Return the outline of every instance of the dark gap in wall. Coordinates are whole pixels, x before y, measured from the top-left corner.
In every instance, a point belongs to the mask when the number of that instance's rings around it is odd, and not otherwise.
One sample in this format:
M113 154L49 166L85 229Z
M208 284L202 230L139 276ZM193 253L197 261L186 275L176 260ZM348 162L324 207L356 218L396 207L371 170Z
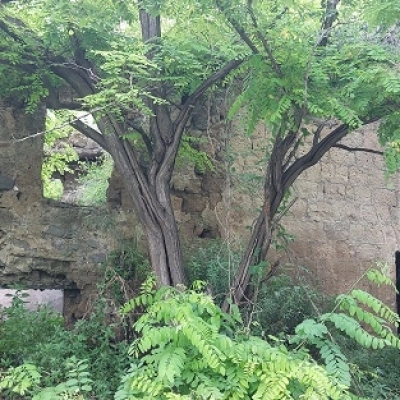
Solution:
M396 296L396 310L399 315L400 315L400 267L400 251L396 251L395 255L396 275L396 287L397 291ZM400 334L400 325L397 329L398 335Z
M78 289L64 289L64 308L63 312L65 324L68 327L72 327L76 321L82 318L81 312L79 312L79 306L82 299L81 291Z
M198 236L198 237L203 239L206 238L211 239L215 238L215 233L210 229L206 228L202 230L202 231Z

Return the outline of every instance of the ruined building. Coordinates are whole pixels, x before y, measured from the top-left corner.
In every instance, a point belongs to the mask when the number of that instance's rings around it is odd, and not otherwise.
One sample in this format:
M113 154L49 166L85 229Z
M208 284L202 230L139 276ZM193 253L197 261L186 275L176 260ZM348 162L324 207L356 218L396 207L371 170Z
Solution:
M43 136L39 135L27 140L20 140L29 135L42 132L44 128L45 110L29 116L20 110L0 104L0 287L7 287L16 284L35 289L64 289L64 313L69 321L82 317L96 289L96 283L102 274L100 266L120 240L130 240L135 234L136 224L129 200L121 182L114 176L110 185L107 209L85 207L47 200L42 197L41 174ZM334 149L320 163L307 171L295 185L293 196L296 200L283 220L284 225L295 238L283 256L285 262L295 266L302 265L310 271L308 277L312 283L331 293L345 291L375 260L389 263L395 280L395 254L400 248L400 181L395 177L390 188L383 176L384 163L380 155ZM193 131L209 139L206 145L214 158L218 160L221 145L219 139L229 140L234 158L235 174L229 177L217 171L202 173L181 168L173 180L174 204L181 231L186 239L223 237L235 240L246 236L254 218L257 205L256 189L239 176L257 168L256 163L267 134L261 130L253 138L245 138L235 124L227 130L225 125L217 120L210 130L202 113L193 115ZM378 148L374 126L370 126L351 136L351 146ZM393 293L381 293L384 300L394 305Z

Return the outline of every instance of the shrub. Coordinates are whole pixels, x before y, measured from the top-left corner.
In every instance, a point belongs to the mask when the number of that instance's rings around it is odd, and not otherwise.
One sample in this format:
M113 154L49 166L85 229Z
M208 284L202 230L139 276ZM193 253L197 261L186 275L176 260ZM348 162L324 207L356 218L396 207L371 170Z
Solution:
M206 247L200 247L191 252L186 263L186 269L190 285L196 281L202 281L207 283L208 288L217 304L221 304L225 298L226 293L229 291L229 284L230 280L238 266L240 259L239 255L237 251L233 251L223 242L219 240L213 240L208 242Z
M113 168L113 163L112 158L108 155L104 155L97 163L85 164L84 166L85 174L80 177L79 182L82 186L80 192L79 204L86 206L99 206L106 203L106 194Z
M152 289L154 282L148 281L143 286L142 294L125 305L122 312L129 312L137 306L147 306L147 312L135 324L135 328L142 336L131 345L130 353L133 357L131 367L115 397L116 400L135 399L256 399L276 400L281 399L345 399L348 393L346 386L338 384L335 378L330 376L325 369L312 360L304 349L290 351L281 343L269 342L260 338L242 334L242 323L238 310L231 315L223 313L210 297L196 290L180 290L172 288L163 288L156 292Z
M22 363L31 354L35 351L36 346L46 342L63 326L63 318L58 314L45 307L39 308L37 312L33 312L25 309L23 299L19 297L19 291L13 298L11 306L0 310L0 367L16 366Z
M99 300L93 313L85 320L78 321L70 332L64 328L62 317L46 309L41 309L37 312L29 311L23 308L23 301L16 297L11 306L3 310L3 318L0 325L0 351L1 357L0 366L3 376L2 381L7 377L7 387L0 387L0 393L11 393L28 394L37 393L42 388L48 388L47 393L53 392L53 396L46 399L56 399L55 394L67 390L73 391L71 380L74 373L70 360L78 360L75 364L79 364L85 359L85 370L90 378L91 391L97 400L111 400L128 365L127 350L127 343L116 341L114 325L107 323L105 317L104 302ZM40 384L37 379L33 381L29 375L32 371L31 364L40 375ZM29 390L21 393L21 381L26 386Z
M327 310L332 303L331 299L323 295L308 285L304 284L295 284L292 278L286 275L281 274L270 278L266 283L262 284L257 295L256 303L250 307L245 308L246 320L252 321L251 328L252 333L265 336L272 335L278 336L279 334L288 335L294 334L296 326L300 324L304 319L317 317L317 310L322 311Z

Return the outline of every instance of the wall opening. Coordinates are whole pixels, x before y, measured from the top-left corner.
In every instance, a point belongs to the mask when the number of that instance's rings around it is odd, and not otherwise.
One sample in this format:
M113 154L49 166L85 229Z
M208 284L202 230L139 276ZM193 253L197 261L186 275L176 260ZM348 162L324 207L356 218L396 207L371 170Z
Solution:
M399 315L400 315L400 251L396 251L395 255L396 275L396 287L397 291L396 296L396 310ZM398 334L400 334L400 325L398 328Z
M25 302L25 307L30 310L35 311L41 306L47 306L51 309L62 314L64 310L64 290L56 289L51 289L39 290L34 289L20 290L19 291L12 289L0 289L0 308L5 308L10 306L13 298L17 293L21 299Z
M111 157L95 142L68 126L67 121L72 117L79 117L79 114L67 114L63 112L48 109L46 122L47 132L44 138L43 149L43 161L41 173L43 193L43 197L60 202L84 206L100 206L106 203L106 193L113 168L113 162ZM92 128L98 129L92 117L87 115L81 119Z

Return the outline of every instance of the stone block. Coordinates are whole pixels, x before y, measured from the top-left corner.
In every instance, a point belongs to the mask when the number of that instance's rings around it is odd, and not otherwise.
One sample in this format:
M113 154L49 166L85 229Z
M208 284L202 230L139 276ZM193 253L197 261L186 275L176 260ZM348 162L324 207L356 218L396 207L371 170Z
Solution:
M205 196L198 194L192 194L190 195L185 195L183 199L182 210L183 212L188 213L192 213L201 212L205 209L208 202L208 200Z

